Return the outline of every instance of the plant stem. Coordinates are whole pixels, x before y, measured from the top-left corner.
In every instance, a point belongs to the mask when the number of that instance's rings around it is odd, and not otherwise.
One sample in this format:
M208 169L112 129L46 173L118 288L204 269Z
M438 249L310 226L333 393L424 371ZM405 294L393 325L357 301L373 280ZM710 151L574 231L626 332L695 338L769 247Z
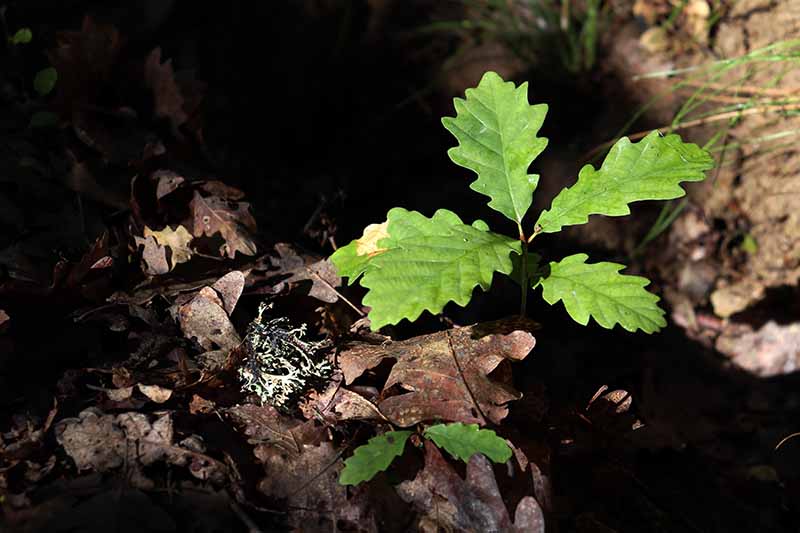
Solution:
M527 284L528 280L528 274L527 270L528 266L528 241L523 235L521 240L522 244L522 257L521 278L520 282L521 288L520 316L524 317L526 313L526 309L528 288Z

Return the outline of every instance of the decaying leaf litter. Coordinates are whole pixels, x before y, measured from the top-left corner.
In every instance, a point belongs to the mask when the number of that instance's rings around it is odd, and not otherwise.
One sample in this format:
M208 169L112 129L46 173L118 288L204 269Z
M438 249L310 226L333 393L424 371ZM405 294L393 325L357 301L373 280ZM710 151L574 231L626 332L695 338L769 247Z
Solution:
M336 231L322 198L298 227L306 226L316 255L295 244L275 243L258 217L261 200L228 183L225 173L188 168L185 154L194 152L211 164L216 156L206 144L205 84L174 69L164 46L131 55L123 31L88 17L75 29L60 35L48 58L67 73L52 95L61 134L54 150L35 143L22 147L30 180L14 191L20 206L36 197L46 209L11 222L54 228L3 249L3 263L10 272L4 280L0 343L16 358L28 353L30 342L19 331L43 333L42 320L70 320L70 334L40 340L37 345L68 356L39 377L35 393L12 384L5 392L10 417L2 429L3 520L28 528L87 528L106 517L127 524L138 510L149 517L142 528L160 530L294 527L303 530L410 528L537 531L545 518L570 530L650 530L655 523L669 530L710 530L694 521L699 506L680 487L695 476L727 485L704 503L707 511L752 502L723 523L745 523L764 502L752 498L763 491L785 507L766 522L781 525L792 479L784 464L766 464L764 448L744 461L725 434L767 443L791 433L769 408L781 394L742 375L721 382L708 358L672 359L643 340L622 340L607 333L556 327L534 308L528 313L545 326L506 321L479 325L485 332L436 322L382 336L359 327L359 314L338 298L342 283L328 261L330 236L345 242L357 233ZM298 411L283 412L241 392L237 372L248 357L247 328L264 299L274 302L265 319L288 317L287 333L306 322L311 341L329 340L320 352L339 368L325 383L307 391ZM355 449L377 434L435 419L488 424L512 445L514 457L507 466L491 464L476 455L466 466L418 435L411 436L399 461L365 486L343 486L338 475ZM73 242L73 247L54 264L49 249ZM691 352L690 344L667 332L667 342ZM348 225L361 227L370 220L358 213ZM677 464L671 468L647 455L658 454ZM77 209L67 200L77 192L84 201ZM130 89L130 79L146 97L144 104ZM359 308L360 294L347 291L348 300ZM726 473L722 478L705 461L709 458ZM606 502L610 488L618 508ZM24 310L31 301L39 312Z

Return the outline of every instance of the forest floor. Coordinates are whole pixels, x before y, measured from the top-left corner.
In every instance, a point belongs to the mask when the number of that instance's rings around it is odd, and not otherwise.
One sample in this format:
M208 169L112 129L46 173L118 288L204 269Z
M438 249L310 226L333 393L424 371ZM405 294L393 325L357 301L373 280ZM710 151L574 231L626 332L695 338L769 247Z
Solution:
M683 532L797 531L800 526L800 160L796 138L800 128L800 4L795 0L620 0L603 2L596 33L588 32L589 2L568 2L573 10L532 12L525 2L322 1L204 6L182 0L142 2L135 10L98 2L11 1L0 12L5 37L0 95L5 106L0 128L0 498L4 531L416 531ZM455 209L466 221L485 216L485 199L467 188L469 173L449 163L446 152L454 143L439 121L487 69L529 86L529 99L550 105L543 131L550 144L531 169L542 176L533 207L543 208L618 136L669 128L710 150L718 163L704 182L688 185L686 199L636 206L629 218L600 217L536 244L547 255L585 250L649 278L667 313L669 326L654 336L574 323L562 308L530 298L526 319L519 319L519 287L497 278L488 294L477 290L469 306L370 332L360 286L346 286L327 257L398 205L430 215L440 207ZM490 427L511 445L514 456L505 464L455 460L415 433L391 468L360 485L340 485L340 472L355 449L393 427L419 431L429 419L418 413ZM294 369L310 364L320 375L276 408L242 388L242 375L258 350L287 349L285 363Z

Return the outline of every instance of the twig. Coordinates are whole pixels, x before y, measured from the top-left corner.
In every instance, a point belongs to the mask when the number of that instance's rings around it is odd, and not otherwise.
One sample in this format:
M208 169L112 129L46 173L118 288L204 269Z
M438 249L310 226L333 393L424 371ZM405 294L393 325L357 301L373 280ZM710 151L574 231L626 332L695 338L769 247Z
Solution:
M446 332L447 335L448 343L455 365L470 396L476 408L480 414L484 419L489 419L482 410L476 398L467 381L462 369L461 368L453 345L452 338L449 331Z
M248 533L262 533L262 531L254 521L248 516L237 502L231 499L230 502L230 508L239 519L244 523L247 528Z
M785 437L775 446L774 450L776 450L782 446L786 442L796 437L800 436L800 432L795 432Z
M314 276L324 284L338 296L342 300L354 310L361 318L365 317L364 313L344 296L327 281L307 266L305 267L307 272Z

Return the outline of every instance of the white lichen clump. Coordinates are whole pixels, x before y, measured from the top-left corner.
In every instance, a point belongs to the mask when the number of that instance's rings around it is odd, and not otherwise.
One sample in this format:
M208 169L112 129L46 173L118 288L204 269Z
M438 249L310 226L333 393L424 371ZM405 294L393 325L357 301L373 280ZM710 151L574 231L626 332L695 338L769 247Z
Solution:
M291 410L303 394L328 379L333 371L331 363L319 353L324 343L305 340L306 330L305 324L295 328L290 327L288 319L282 317L264 320L263 313L272 306L262 303L259 307L258 317L249 325L245 340L247 351L243 366L239 370L239 376L243 383L242 390L256 394L263 404L269 404L282 411Z

